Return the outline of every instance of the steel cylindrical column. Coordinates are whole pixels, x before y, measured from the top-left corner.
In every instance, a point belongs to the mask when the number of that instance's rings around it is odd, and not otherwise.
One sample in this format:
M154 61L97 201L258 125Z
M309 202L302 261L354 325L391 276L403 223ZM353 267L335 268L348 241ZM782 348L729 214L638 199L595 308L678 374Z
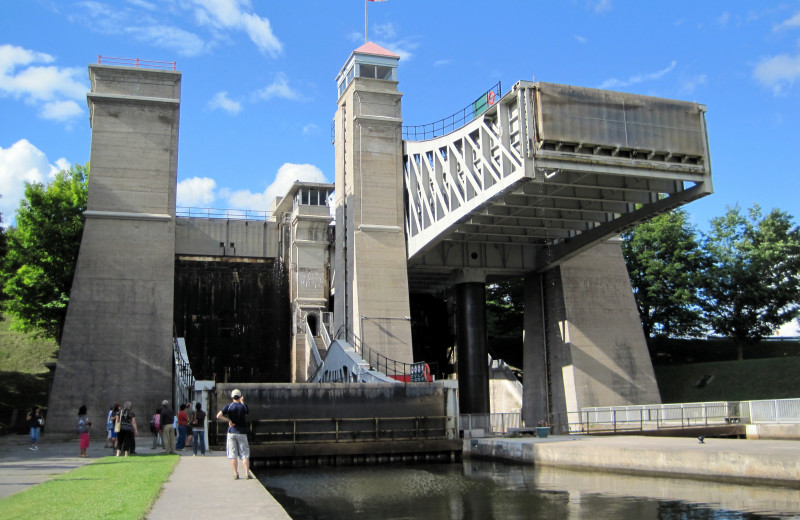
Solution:
M485 284L480 282L467 282L456 285L456 313L459 395L461 413L490 413L488 356L488 345L485 303Z

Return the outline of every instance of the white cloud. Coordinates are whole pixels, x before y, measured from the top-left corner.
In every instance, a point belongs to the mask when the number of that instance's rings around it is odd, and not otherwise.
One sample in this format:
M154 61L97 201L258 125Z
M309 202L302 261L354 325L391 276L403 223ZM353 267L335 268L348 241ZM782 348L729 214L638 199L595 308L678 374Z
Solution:
M250 0L174 0L157 4L153 1L143 0L130 0L126 3L94 0L85 0L76 3L67 16L69 20L82 23L90 30L107 35L123 35L139 42L171 50L185 56L197 56L207 52L221 41L230 41L229 34L237 31L245 34L261 52L276 58L282 51L282 45L273 32L269 20L255 14ZM180 27L187 19L207 29L209 34L204 36ZM174 23L168 18L178 16L181 22Z
M707 77L704 73L696 76L683 80L680 86L679 91L684 94L690 94L694 92L698 86L705 85L707 82Z
M393 23L389 22L384 24L378 24L374 25L373 29L373 33L376 38L385 39L391 39L396 38L397 32L395 28Z
M216 182L212 179L207 177L194 177L178 182L177 187L177 206L182 207L193 207L200 206L207 207L213 203L216 198L215 190L216 186Z
M230 99L226 91L221 91L214 95L214 97L208 102L207 106L212 110L221 109L233 115L238 114L242 108L241 103Z
M40 108L40 117L63 122L70 120L84 112L78 101L84 102L89 86L79 79L85 74L85 70L78 68L64 68L51 65L34 65L38 63L52 63L55 59L50 55L6 44L0 46L0 95L6 95Z
M731 19L731 13L727 11L725 11L716 20L717 24L723 27L727 27Z
M241 190L225 193L230 207L240 209L247 209L261 211L268 211L276 197L283 197L295 181L326 183L328 182L321 170L312 164L299 164L285 163L279 169L275 179L263 192L255 193L248 190Z
M375 43L383 47L393 53L399 56L402 60L407 61L411 59L414 55L412 51L415 51L420 45L408 38L399 40L392 41L380 40L375 40Z
M582 44L586 44L588 42L588 38L585 37L580 35L574 35L575 40Z
M621 80L614 78L605 81L598 87L602 89L617 88L626 87L632 85L654 80L659 79L672 71L676 67L677 63L676 61L672 61L669 66L661 70L655 72L638 74L625 80Z
M259 90L255 93L255 97L260 99L267 100L274 98L280 98L292 100L296 100L300 99L299 93L291 89L287 75L281 72L277 74L273 83Z
M181 55L191 57L203 54L214 45L211 43L206 43L202 38L195 34L180 28L168 25L153 25L151 26L130 26L123 29L126 34L130 35L138 41L173 50Z
M608 12L612 10L612 0L593 0L589 2L589 4L592 10L596 13L601 13Z
M436 60L433 64L435 67L444 66L452 64L452 60L450 59L439 59L441 60Z
M800 77L800 54L793 56L783 54L764 59L755 66L753 74L756 80L765 86L773 89L774 93L781 94L784 89L787 85L791 87L796 79Z
M282 45L273 32L269 20L261 17L251 12L252 6L248 0L190 0L196 7L194 12L196 20L202 25L207 25L217 29L226 29L241 30L245 32L253 43L263 52L273 57L280 55L282 51Z
M83 110L79 104L72 100L63 100L45 103L42 107L40 114L42 118L49 119L61 122L66 122L71 120L75 117L83 114Z
M302 128L302 134L305 135L317 135L319 132L319 126L313 123L309 123Z
M132 4L143 8L147 10L152 11L156 9L157 7L156 5L152 3L145 0L127 0L128 2Z
M20 200L24 197L24 183L43 182L52 177L59 171L71 167L70 163L64 158L58 159L55 165L49 163L45 154L25 139L21 139L6 149L0 148L0 200L0 211L3 215L3 226L7 226L13 221L15 212L19 205Z
M800 12L796 12L793 16L779 24L778 24L773 27L773 31L777 32L779 31L800 28Z

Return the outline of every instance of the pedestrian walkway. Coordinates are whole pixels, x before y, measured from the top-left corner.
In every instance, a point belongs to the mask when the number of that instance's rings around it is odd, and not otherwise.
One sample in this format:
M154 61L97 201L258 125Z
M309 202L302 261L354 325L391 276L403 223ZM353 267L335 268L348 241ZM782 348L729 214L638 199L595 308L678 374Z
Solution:
M178 452L181 457L173 473L167 481L147 518L152 520L181 518L210 519L266 518L272 520L292 519L257 479L233 480L231 467L223 452L207 452L206 456L193 457L191 449ZM8 434L0 437L0 499L51 479L58 475L114 453L111 449L103 448L102 441L97 442L93 439L88 452L89 458L80 458L77 438L47 435L42 436L38 451L29 451L29 437L25 435ZM150 450L151 436L137 437L137 456L150 456L162 453L163 449Z
M242 478L234 481L230 464L223 452L208 452L206 456L192 457L192 451L180 451L181 459L163 489L147 518L151 520L174 520L178 518L190 518L194 520L213 519L239 519L264 518L272 520L292 519L257 479L249 480ZM240 464L240 477L245 477Z
M77 438L70 440L43 435L37 451L29 451L30 439L28 435L7 434L0 437L0 499L8 496L50 479L60 474L89 463L93 459L79 457L79 448ZM95 447L90 447L90 456L95 458L110 454L111 450L106 450L102 453L102 443L99 450Z

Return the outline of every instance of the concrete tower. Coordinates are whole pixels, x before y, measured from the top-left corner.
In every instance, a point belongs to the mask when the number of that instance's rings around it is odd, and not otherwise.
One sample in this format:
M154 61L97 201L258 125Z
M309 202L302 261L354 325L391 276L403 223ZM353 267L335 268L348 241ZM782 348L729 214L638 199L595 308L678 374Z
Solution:
M336 236L334 290L335 331L346 331L348 340L353 341L355 336L374 350L396 361L411 362L412 357L405 235L402 173L401 96L397 89L397 65L400 57L373 43L367 43L353 52L337 77L339 98L335 122L336 170Z
M48 431L73 432L78 406L85 404L97 424L113 402L131 401L135 411L143 417L172 395L173 310L175 247L175 205L181 72L112 66L92 65L89 70L92 89L88 96L92 133L88 203L86 218L48 410Z

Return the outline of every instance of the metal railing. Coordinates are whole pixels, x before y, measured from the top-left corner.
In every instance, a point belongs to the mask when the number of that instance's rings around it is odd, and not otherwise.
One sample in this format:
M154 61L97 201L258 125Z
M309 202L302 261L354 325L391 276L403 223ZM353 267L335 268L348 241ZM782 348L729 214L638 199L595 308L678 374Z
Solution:
M103 65L118 65L123 66L149 68L169 70L176 71L176 61L170 62L148 60L144 60L137 58L131 58L111 57L98 55L98 64Z
M174 334L173 339L173 356L174 362L173 393L174 403L176 406L181 403L187 403L193 401L193 396L195 381L186 352L185 345L182 349L180 343L184 338L177 338Z
M309 360L309 369L312 373L313 378L322 366L323 362L310 326L306 320L305 327L305 334L306 350L310 353ZM324 329L324 326L319 328Z
M457 439L456 416L428 416L426 417L380 417L358 418L297 418L252 420L248 422L248 434L253 444L294 444L327 443L381 442L409 440ZM214 432L217 439L224 438L227 424L220 422L214 422Z
M336 335L336 339L343 339L351 344L356 353L369 364L371 370L375 370L395 379L410 381L412 376L418 369L420 362L414 363L408 363L394 360L374 350L367 345L355 334L351 330L345 334L342 326ZM429 365L431 372L435 373L436 365L437 364L433 363Z
M553 433L562 434L622 433L636 431L689 428L694 427L718 427L765 423L800 423L800 398L750 401L728 401L599 407L585 408L578 412L556 413L549 416L546 421L551 425ZM459 430L483 429L486 434L498 435L508 433L511 428L525 428L520 413L461 414L459 418Z
M238 220L249 220L264 221L272 219L272 212L267 211L235 209L207 208L179 207L176 210L176 217L200 218L215 219Z
M750 423L800 423L800 399L797 398L793 399L760 400L743 402L742 405L746 405Z
M779 399L775 400L741 401L726 401L602 407L585 408L578 412L571 412L564 414L553 414L554 431L564 433L591 433L635 431L732 425L738 424L777 423L800 423L800 399Z
M463 126L477 117L500 100L501 94L501 82L498 82L474 101L459 111L449 116L429 124L402 127L402 139L407 140L418 141L430 139L444 135L457 129Z
M509 433L510 429L523 427L521 412L514 412L510 413L467 414L459 414L459 430L473 430L477 429L484 430L484 434L495 435L499 435Z

